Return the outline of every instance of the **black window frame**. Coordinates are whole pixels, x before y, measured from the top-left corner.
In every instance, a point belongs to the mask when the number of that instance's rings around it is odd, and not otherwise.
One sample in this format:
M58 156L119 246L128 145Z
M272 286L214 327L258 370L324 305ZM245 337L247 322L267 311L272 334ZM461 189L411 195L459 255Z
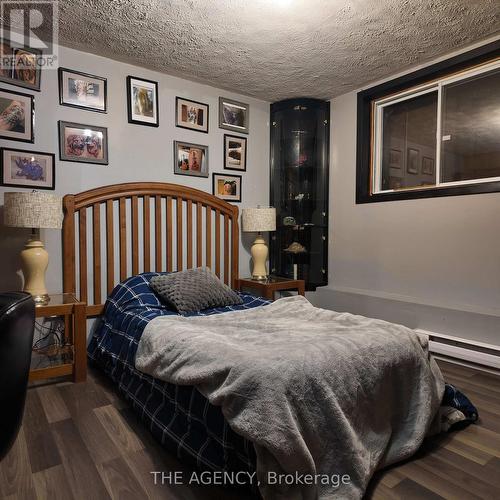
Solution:
M435 187L427 187L423 189L411 189L388 193L372 193L372 176L371 156L373 136L372 129L374 101L409 89L449 75L456 72L465 70L477 65L486 63L500 57L500 39L493 42L469 51L368 89L358 93L357 99L356 180L356 204L392 201L486 193L500 192L500 181L485 182L458 186Z

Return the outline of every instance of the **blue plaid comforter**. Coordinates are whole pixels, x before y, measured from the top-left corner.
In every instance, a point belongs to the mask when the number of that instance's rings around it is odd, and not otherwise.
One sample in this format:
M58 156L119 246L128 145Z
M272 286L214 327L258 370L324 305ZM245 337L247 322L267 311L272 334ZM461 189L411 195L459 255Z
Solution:
M139 341L146 326L154 317L178 314L161 303L148 284L150 279L161 273L144 273L128 279L117 286L107 300L104 313L99 321L88 348L89 358L100 366L118 386L119 390L128 400L139 417L161 444L177 455L179 459L203 470L248 471L253 472L255 468L255 453L252 444L235 433L227 424L219 407L212 406L194 387L173 385L153 378L135 369L135 356ZM202 316L257 307L268 304L268 300L241 293L243 304L234 306L209 309L190 314Z

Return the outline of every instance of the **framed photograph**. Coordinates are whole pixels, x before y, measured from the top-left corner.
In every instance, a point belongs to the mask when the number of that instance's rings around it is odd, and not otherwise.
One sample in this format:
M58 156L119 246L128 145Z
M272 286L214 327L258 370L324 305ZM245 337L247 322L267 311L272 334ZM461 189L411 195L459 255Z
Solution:
M424 156L422 159L422 174L430 175L434 175L434 159L429 157Z
M209 177L208 158L208 146L188 143L178 141L174 141L174 174L195 176L200 177Z
M59 94L60 104L66 106L74 107L91 111L107 113L107 79L93 75L71 70L66 68L58 68L59 84Z
M142 79L130 76L127 76L127 93L128 115L128 122L130 123L148 126L159 127L159 121L158 86L157 82Z
M227 201L237 202L241 202L241 189L242 175L228 175L221 173L212 173L212 181L213 195L217 196L217 197Z
M401 169L402 167L402 154L401 150L395 149L390 149L389 154L389 167L392 168L397 169Z
M29 48L13 48L8 40L0 39L0 55L2 63L0 70L0 81L14 85L38 91L40 91L41 68L38 61L39 57L42 53L40 50Z
M5 148L0 148L0 158L1 186L43 189L51 190L55 189L55 154L49 153L20 150Z
M224 129L249 134L249 105L244 103L221 97L219 97L219 127Z
M420 155L418 149L408 148L407 157L407 172L411 174L418 174L419 170L419 157Z
M198 131L208 133L209 127L209 106L202 103L177 97L176 98L176 126L179 127Z
M34 143L34 96L4 89L0 89L0 138L10 140Z
M60 161L67 161L108 165L108 149L107 128L68 122L59 121L59 139Z
M246 171L247 147L247 138L224 134L224 169L231 170Z

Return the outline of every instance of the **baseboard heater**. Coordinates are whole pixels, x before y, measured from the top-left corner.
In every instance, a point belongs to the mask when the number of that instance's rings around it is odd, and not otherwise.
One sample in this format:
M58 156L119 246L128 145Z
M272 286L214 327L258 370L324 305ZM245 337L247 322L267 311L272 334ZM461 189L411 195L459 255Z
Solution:
M447 358L451 360L459 360L470 364L477 365L500 370L500 347L480 342L476 342L442 334L421 330L416 330L420 333L423 333L429 337L429 350L438 357Z

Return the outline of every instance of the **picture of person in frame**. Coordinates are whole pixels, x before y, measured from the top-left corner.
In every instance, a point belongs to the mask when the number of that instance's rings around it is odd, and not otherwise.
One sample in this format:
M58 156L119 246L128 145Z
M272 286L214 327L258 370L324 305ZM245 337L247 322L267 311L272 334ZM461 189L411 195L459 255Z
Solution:
M20 49L14 49L14 59L13 78L20 81L34 85L36 84L36 55L25 51Z
M189 153L189 170L196 171L200 171L201 169L202 156L202 152L200 149L194 148L190 148Z

